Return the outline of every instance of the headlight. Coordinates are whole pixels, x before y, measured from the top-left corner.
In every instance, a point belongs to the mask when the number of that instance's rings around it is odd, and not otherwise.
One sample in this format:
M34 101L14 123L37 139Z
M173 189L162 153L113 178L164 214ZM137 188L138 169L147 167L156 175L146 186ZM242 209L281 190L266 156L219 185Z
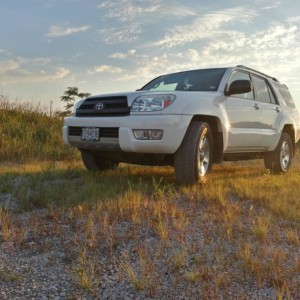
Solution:
M76 111L78 107L82 104L85 99L83 99L79 100L75 101L75 102L72 109L71 114L71 116L75 116L76 115Z
M135 99L131 107L131 111L134 112L148 112L159 111L164 109L173 103L176 97L175 95L167 94L162 94L160 95L142 95Z

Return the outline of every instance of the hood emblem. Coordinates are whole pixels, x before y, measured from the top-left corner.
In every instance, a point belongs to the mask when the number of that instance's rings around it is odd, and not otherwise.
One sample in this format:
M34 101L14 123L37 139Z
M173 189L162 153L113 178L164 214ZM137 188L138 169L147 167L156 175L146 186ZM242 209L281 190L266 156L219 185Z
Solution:
M104 104L102 103L97 103L94 107L95 110L100 111L104 109Z

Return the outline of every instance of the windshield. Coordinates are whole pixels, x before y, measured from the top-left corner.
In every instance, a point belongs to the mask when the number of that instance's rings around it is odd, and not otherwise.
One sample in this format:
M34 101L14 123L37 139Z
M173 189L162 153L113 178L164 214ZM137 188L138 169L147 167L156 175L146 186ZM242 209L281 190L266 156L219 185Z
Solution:
M226 68L217 68L215 69L205 69L189 71L170 74L161 76L153 80L144 86L141 90L166 91L176 91L174 90L183 91L217 91L219 85Z

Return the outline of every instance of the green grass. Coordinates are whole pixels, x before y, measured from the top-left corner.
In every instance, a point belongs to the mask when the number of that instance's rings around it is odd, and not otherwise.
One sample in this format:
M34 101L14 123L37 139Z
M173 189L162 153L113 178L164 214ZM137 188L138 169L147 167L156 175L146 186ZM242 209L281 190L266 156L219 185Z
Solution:
M153 200L157 199L162 200L184 198L197 201L208 201L223 206L231 199L236 199L240 201L251 200L257 204L266 208L272 213L278 217L297 222L300 220L300 189L298 185L300 178L297 165L286 175L271 175L266 173L261 161L249 162L247 164L229 163L215 167L208 180L205 184L188 187L175 186L173 168L159 167L144 167L124 165L114 170L110 170L102 173L90 173L85 170L80 162L71 163L49 163L45 162L16 166L2 166L0 173L0 193L13 192L14 196L18 198L22 208L45 207L50 204L65 206L80 204L86 205L101 201L112 201L118 197L128 198L128 191L140 193L144 198L150 195ZM18 180L22 180L22 184L18 184Z

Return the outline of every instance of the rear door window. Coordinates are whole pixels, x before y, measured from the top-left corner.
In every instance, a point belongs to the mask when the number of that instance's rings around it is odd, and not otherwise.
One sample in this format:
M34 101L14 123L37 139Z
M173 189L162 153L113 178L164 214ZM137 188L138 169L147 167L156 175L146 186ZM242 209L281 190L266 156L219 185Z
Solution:
M256 89L257 99L259 101L267 103L271 103L276 104L276 101L272 91L269 85L265 79L257 76L256 75L252 75L254 84Z

